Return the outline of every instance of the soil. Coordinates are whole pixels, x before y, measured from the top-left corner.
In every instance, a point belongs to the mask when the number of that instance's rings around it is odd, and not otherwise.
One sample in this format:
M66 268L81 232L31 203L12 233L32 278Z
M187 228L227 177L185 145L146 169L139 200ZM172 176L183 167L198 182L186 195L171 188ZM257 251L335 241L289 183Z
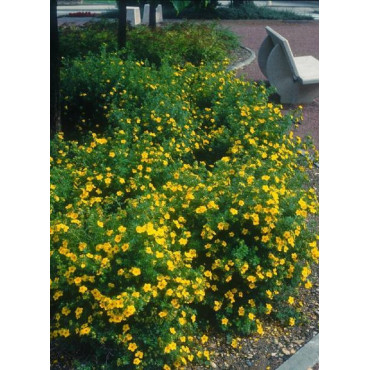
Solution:
M250 50L249 50L244 47L240 46L232 51L230 57L230 64L229 69L232 69L234 65L235 66L241 62L243 62L250 58L252 54Z

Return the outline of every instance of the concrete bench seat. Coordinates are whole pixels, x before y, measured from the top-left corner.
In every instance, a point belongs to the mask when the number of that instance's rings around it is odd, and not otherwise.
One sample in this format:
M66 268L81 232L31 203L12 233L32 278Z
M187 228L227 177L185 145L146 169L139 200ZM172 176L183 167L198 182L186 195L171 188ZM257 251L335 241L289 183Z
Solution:
M294 59L298 72L298 78L302 84L307 85L305 84L310 84L319 83L319 61L315 58L311 56L303 56L301 57L295 57Z
M259 66L262 72L276 89L281 99L281 103L297 104L306 103L311 103L319 94L319 61L312 56L306 56L294 57L288 41L278 33L268 26L266 28L267 36L261 45L258 55L258 60Z

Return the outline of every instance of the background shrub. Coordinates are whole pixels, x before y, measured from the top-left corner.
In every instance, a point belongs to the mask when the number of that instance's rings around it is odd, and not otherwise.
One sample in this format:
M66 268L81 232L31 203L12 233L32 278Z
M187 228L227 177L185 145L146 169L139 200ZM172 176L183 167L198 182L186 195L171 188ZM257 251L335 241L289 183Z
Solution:
M187 61L197 65L202 61L221 61L235 48L239 45L237 37L229 31L214 24L194 24L187 22L182 22L159 27L154 31L145 26L139 26L129 30L127 36L127 56L137 60L146 60L157 65L161 64L163 59L169 59L175 64L183 64ZM66 59L85 56L89 53L99 54L102 46L105 46L106 52L117 51L117 21L102 20L101 22L92 22L82 27L66 27L61 29L60 36L60 43L61 55Z
M125 367L164 368L185 366L190 363L209 363L210 353L203 349L209 327L228 332L232 336L256 331L263 334L263 319L270 316L290 325L299 322L299 308L294 299L297 287L304 285L309 289L310 264L318 259L317 238L307 225L308 214L318 212L315 191L309 188L306 169L312 166L307 145L287 131L294 119L293 115L282 115L281 107L268 102L268 91L262 86L236 79L234 73L226 72L222 63L177 66L164 63L158 68L133 61L122 62L117 56L109 56L99 74L106 70L117 79L105 84L97 78L91 89L96 96L102 88L108 127L101 133L91 132L78 140L66 140L61 132L51 145L51 342L68 352L81 347L85 353L94 353L96 364L106 363L107 368ZM89 62L98 65L99 58L88 57ZM93 366L92 360L81 360L84 366Z
M244 3L238 6L222 7L209 6L205 8L203 7L200 8L195 4L184 9L180 14L176 14L175 10L171 7L165 7L163 11L164 15L164 18L171 19L179 18L180 19L259 19L267 19L290 20L312 20L312 16L299 15L290 11L281 11L270 9L267 7L261 7L257 6L251 1L245 1Z

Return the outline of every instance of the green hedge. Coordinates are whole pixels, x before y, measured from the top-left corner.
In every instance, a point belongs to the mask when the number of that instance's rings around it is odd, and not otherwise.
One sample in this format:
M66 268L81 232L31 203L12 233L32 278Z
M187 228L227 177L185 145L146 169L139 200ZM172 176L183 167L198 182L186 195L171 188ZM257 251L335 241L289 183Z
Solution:
M214 24L193 24L189 22L183 22L160 27L154 31L146 26L138 26L129 30L127 34L127 45L125 56L129 58L146 60L157 65L161 64L162 59L169 59L175 64L183 64L187 61L197 65L202 61L221 61L235 48L239 45L237 37L229 31ZM103 45L108 52L117 51L117 21L104 21L90 23L82 27L66 27L60 29L60 48L63 58L68 59L85 56L89 53L99 54Z

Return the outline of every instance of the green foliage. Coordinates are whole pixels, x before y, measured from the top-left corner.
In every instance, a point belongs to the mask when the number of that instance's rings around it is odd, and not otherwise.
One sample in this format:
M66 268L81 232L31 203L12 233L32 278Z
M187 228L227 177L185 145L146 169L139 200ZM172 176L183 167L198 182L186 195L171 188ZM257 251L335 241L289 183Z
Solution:
M188 23L182 23L152 31L146 27L137 27L128 34L127 49L117 53L110 53L106 51L114 49L113 43L106 43L100 48L99 53L90 52L85 57L64 59L61 75L62 118L65 131L69 133L81 128L99 130L106 126L108 108L115 93L114 88L121 76L122 56L133 60L144 61L148 64L152 63L158 66L163 63L184 65L188 61L197 64L221 61L238 43L236 37L227 30L218 28L215 24L201 25L195 25ZM82 36L87 31L82 40L91 40L91 34L102 32L106 35L112 34L110 38L116 40L113 36L113 26L109 22L92 24L84 30L67 30L63 43L69 41L73 46L70 51L70 55L77 54L72 50L80 50L86 54L85 45L79 49L78 44ZM133 91L144 89L139 82L141 78L134 76L129 86ZM67 54L67 43L62 48ZM72 39L76 36L75 43ZM178 89L177 85L172 89ZM137 95L141 96L140 90Z
M62 27L59 32L60 44L60 54L64 59L68 59L85 56L89 53L98 54L104 45L107 51L117 51L117 22L102 19L101 21L88 23L82 27L74 26Z
M183 23L174 23L162 28L159 28L154 32L146 27L137 27L129 34L127 46L129 55L134 59L142 60L146 60L159 66L164 58L172 64L178 64L183 65L186 61L199 66L201 61L206 62L215 62L223 60L231 51L239 45L237 37L229 31L221 28L214 24L195 24L188 22Z
M67 352L83 349L85 357L80 368L94 368L94 360L102 368L132 367L169 369L195 363L209 364L210 354L205 348L208 327L227 332L234 344L235 336L253 331L263 332L262 320L269 315L291 325L299 321L298 306L294 299L296 288L302 284L309 288L310 263L317 261L316 236L306 227L309 214L318 212L315 191L307 188L306 168L313 166L310 159L299 153L309 148L287 131L294 119L281 113L281 107L268 102L269 91L255 83L239 80L220 63L172 65L163 61L158 68L138 61L122 61L117 54L103 55L75 61L70 72L64 71L63 79L71 78L69 110L95 103L98 113L90 118L90 128L104 120L108 125L102 133L90 132L78 140L67 140L61 132L51 145L51 343Z
M270 19L287 20L285 19L294 20L311 20L312 16L307 16L299 15L293 12L287 11L281 11L270 9L267 7L259 7L254 4L253 1L248 1L236 7L220 7L216 8L212 6L204 7L200 8L194 5L186 8L178 14L171 12L171 9L166 10L166 14L167 18L203 19Z
M150 63L161 64L162 59L172 59L173 63L178 64L189 62L199 65L200 61L219 61L224 59L232 49L238 46L238 39L233 33L214 24L194 24L186 22L179 24L174 24L152 30L145 26L136 27L127 33L127 55L133 59L144 60L148 59ZM103 45L108 52L117 50L117 23L106 20L99 22L94 22L82 27L72 27L62 28L60 34L60 45L61 55L68 60L77 57L85 57L89 53L98 54Z
M74 131L76 128L81 130L82 128L99 130L99 125L106 125L106 109L110 102L110 92L117 82L120 77L123 63L118 54L107 54L103 48L100 55L91 54L84 59L77 58L67 62L61 70L61 86L62 116L63 126L66 132Z
M289 11L281 11L270 9L267 7L259 7L254 4L253 1L248 1L243 4L237 7L221 8L217 9L218 17L221 19L255 19L290 20L309 20L313 18L310 16L299 15L293 12Z

